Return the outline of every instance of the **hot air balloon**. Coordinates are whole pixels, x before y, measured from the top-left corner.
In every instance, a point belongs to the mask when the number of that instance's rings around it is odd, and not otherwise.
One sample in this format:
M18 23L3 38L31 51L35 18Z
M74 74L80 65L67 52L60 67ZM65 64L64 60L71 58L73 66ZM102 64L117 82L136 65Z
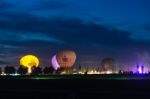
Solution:
M33 66L38 67L39 65L39 61L37 57L33 55L27 55L23 56L20 60L20 65L28 68L28 73L30 74L32 72L32 68Z
M113 58L104 58L101 63L102 69L104 71L109 71L113 72L115 69L116 62L115 61Z
M57 61L56 55L54 55L51 60L52 67L56 70L59 68L60 68L60 66Z
M63 51L58 52L56 56L57 61L60 66L60 68L71 68L74 64L76 60L76 55L74 51L67 50L63 50Z

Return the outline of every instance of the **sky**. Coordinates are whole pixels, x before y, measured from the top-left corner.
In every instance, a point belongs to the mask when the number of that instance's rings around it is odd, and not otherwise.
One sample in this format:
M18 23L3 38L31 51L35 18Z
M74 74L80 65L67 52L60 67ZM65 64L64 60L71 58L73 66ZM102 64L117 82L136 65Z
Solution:
M50 61L52 56L61 50L67 49L74 50L77 55L77 61L75 65L77 66L80 64L84 66L100 66L101 60L104 58L110 57L114 58L120 67L126 69L133 68L138 64L143 64L150 68L150 5L150 0L0 0L0 67L8 65L15 66L19 65L19 59L23 56L27 54L33 54L39 57L41 67L42 66L47 66L51 65Z

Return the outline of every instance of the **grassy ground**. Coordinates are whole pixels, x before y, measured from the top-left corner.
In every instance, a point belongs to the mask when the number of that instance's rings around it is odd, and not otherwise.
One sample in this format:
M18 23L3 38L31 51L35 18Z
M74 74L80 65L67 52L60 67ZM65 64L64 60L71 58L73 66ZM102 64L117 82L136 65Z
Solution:
M150 80L150 75L146 74L140 75L125 75L121 74L123 75L115 74L104 75L100 74L102 75L41 75L35 76L31 75L33 76L28 75L20 76L0 76L0 79L16 79L29 80L27 79L34 80L50 80L54 79L52 80L56 79L57 80L61 79L65 80L72 79L76 80L74 79L78 80L78 79L82 80L86 79L90 80L94 79L92 80Z
M106 97L109 97L123 99L120 97L126 97L130 99L133 98L138 98L143 99L143 97L150 97L150 75L41 75L39 76L0 76L0 95L3 96L10 96L10 99L12 96L17 97L23 97L27 98L34 95L35 99L36 99L40 97L40 99L45 99L46 97L57 99L83 99L88 98L95 99L99 98L106 99Z

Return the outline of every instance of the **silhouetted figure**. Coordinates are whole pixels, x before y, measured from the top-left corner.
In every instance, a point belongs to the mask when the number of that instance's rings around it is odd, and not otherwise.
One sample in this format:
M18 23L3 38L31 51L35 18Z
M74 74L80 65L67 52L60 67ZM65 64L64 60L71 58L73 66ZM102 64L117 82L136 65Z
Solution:
M51 66L49 67L45 67L43 70L44 74L52 74L54 72L54 68Z
M139 68L140 68L138 64L137 63L136 70L136 74L139 74Z
M12 66L11 67L7 66L6 66L4 70L5 73L7 74L11 74L16 73L16 69Z
M28 70L28 68L26 67L20 66L17 71L17 73L22 74L20 75L24 75L27 74Z
M87 69L84 74L87 75L88 73Z
M42 74L42 68L34 66L32 67L32 71L31 75L37 75Z

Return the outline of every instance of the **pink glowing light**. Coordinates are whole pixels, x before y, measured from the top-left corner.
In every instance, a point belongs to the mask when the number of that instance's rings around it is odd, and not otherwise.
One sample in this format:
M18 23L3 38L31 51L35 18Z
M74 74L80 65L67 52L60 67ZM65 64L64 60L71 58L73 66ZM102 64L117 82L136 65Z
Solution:
M141 65L138 69L138 71L141 75L142 71Z
M57 61L56 55L55 54L52 58L51 63L54 69L57 70L59 67L60 69L60 66Z
M137 65L137 71L140 75L141 74L145 73L144 68L144 66L142 65L138 66L140 65Z

